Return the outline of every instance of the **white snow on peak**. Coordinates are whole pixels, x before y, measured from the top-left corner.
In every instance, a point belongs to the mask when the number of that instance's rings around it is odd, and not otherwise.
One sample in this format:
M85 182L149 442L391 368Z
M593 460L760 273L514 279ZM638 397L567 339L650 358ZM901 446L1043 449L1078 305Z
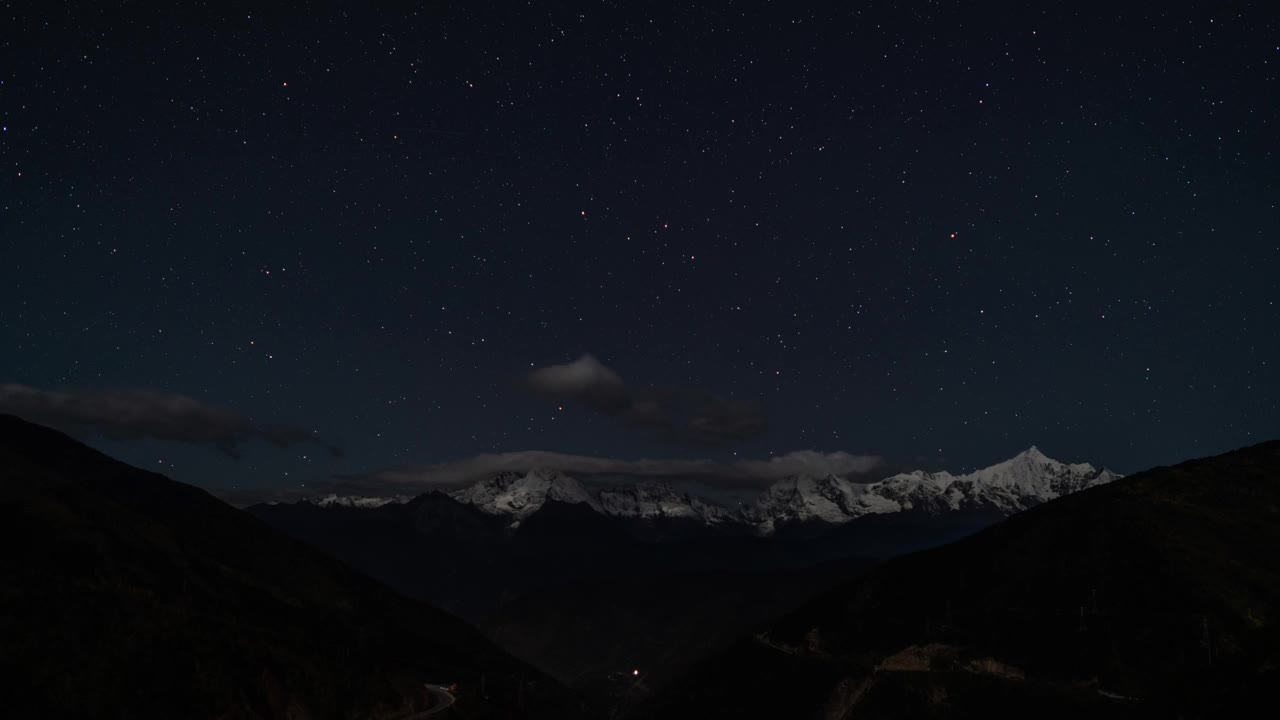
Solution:
M777 522L815 520L835 523L849 520L856 514L855 505L858 492L851 483L834 475L819 477L800 475L774 483L759 496L752 507L746 511L749 520L771 528Z
M961 500L952 487L956 477L945 471L934 473L917 470L911 472L898 474L867 485L865 489L868 504L872 504L881 512L892 512L915 510L936 512L958 509Z
M1113 481L1121 476L1105 469L1099 470L1087 463L1065 464L1049 458L1034 446L1010 459L965 475L956 476L944 471L933 473L918 470L899 474L868 484L851 483L835 476L820 479L797 477L780 481L764 491L744 514L762 533L772 532L778 523L815 521L840 524L867 515L912 511L936 514L965 509L991 510L1011 514L1079 490Z
M538 510L548 501L556 501L568 503L584 503L598 511L602 508L578 481L556 470L534 469L527 472L505 472L452 493L454 499L490 514L510 516L514 526Z
M384 496L361 496L329 494L324 496L310 500L312 504L322 507L348 507L366 509L378 508L386 505L408 503L413 497L408 495Z
M553 469L505 472L450 493L451 498L490 514L509 517L514 528L550 501L584 504L607 516L645 520L682 519L710 524L747 523L766 535L781 525L810 522L840 524L863 516L907 512L938 514L963 510L993 511L1008 515L1086 488L1111 482L1123 476L1087 463L1068 464L1049 458L1034 446L1008 459L964 475L919 470L897 474L871 483L856 483L835 475L798 475L776 482L761 493L751 505L733 511L678 490L666 482L643 480L589 489L570 476ZM363 497L329 495L312 502L322 506L375 507L411 499L407 496Z
M675 490L669 483L644 481L604 487L593 493L569 476L554 470L534 470L527 473L513 472L503 473L452 493L453 498L465 504L470 504L487 513L512 517L513 527L542 507L549 500L584 504L605 515L649 520L662 519L686 519L699 520L707 524L717 524L729 518L729 512L720 506Z
M1119 476L1106 470L1099 470L1089 463L1067 464L1048 458L1034 446L1005 461L960 477L970 505L992 507L1008 513L1017 512L1047 501L1096 485L1112 481Z
M728 512L720 507L684 493L674 490L669 483L640 481L632 484L617 485L601 488L597 494L599 506L603 513L613 516L646 519L698 519L710 524L719 523L728 517Z

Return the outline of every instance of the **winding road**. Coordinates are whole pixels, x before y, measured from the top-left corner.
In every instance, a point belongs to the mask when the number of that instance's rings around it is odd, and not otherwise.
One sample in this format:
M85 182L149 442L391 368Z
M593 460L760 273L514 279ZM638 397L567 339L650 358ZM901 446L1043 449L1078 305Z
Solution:
M427 683L424 686L428 693L434 700L433 704L427 709L412 715L403 720L423 720L444 711L455 703L456 699L445 686Z

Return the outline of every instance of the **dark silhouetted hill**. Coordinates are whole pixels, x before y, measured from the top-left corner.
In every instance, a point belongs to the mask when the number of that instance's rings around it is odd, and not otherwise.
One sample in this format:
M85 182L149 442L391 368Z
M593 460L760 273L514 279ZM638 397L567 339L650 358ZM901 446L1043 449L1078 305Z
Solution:
M648 532L638 534L627 520L603 515L586 504L548 501L512 530L499 527L499 518L435 492L402 505L390 504L375 508L323 507L308 502L255 506L248 509L277 529L320 548L405 593L452 611L481 627L501 647L598 699L630 688L610 681L616 674L642 667L645 691L670 681L697 659L720 648L756 624L791 609L818 592L875 564L855 554L852 544L866 540L860 536L838 544L809 539L763 538L708 532L663 533L661 542ZM451 518L443 523L417 523L429 506L432 515ZM454 527L485 529L459 536Z
M201 490L117 462L57 432L0 415L0 602L0 683L4 686L2 714L8 717L147 718L399 718L428 706L422 683L460 683L458 705L436 717L563 717L577 712L560 686L502 652L457 618L400 595L299 542L282 537L255 518L222 503Z
M647 706L648 717L822 718L983 717L1246 717L1248 708L1274 707L1280 672L1280 442L1271 442L1214 457L1156 469L1044 504L953 544L901 558L827 593L705 662Z

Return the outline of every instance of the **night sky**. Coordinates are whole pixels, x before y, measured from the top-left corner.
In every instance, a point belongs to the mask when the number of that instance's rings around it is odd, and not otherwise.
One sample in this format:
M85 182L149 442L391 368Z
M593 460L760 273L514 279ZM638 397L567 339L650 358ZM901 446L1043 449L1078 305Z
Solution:
M991 12L974 3L717 3L714 9L591 2L381 4L317 2L297 5L200 3L0 3L0 407L67 421L83 438L128 461L207 487L283 488L342 474L512 450L542 450L620 458L763 458L802 449L878 454L896 463L963 470L1002 459L1033 443L1060 460L1096 462L1126 472L1280 437L1280 7L1272 3L1037 3ZM549 392L536 370L587 356L603 385Z

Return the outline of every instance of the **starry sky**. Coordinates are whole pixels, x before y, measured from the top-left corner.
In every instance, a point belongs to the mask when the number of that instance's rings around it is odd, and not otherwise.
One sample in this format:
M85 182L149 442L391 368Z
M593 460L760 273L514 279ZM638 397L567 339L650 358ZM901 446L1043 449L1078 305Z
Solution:
M312 3L0 3L0 406L70 423L97 446L133 463L208 487L282 488L343 473L531 449L617 458L762 459L798 450L876 454L900 463L963 470L1001 460L1033 443L1059 460L1096 462L1127 472L1280 436L1280 10L1273 2L1035 3L992 11L967 2L715 3L715 7L656 7L646 3ZM545 386L546 372L569 372L568 385Z

